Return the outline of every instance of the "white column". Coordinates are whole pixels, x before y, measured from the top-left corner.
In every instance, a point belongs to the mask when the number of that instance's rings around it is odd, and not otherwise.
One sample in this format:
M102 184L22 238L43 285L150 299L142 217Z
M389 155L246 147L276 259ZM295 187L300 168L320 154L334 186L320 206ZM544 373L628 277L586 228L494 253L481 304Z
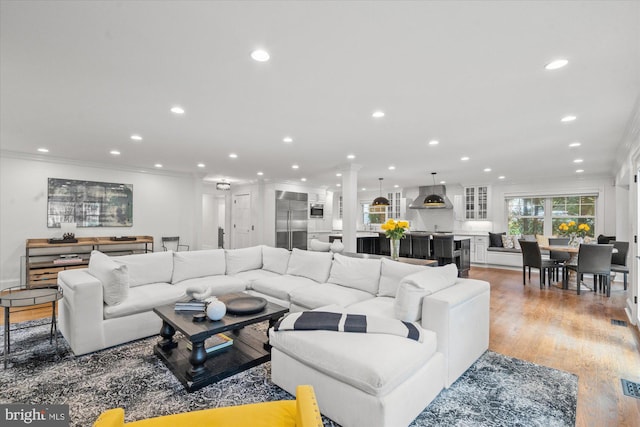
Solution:
M343 226L342 234L343 238L343 243L345 247L345 252L357 252L356 232L357 220L359 212L357 193L358 188L357 181L357 173L363 166L356 164L349 164L344 170L342 177L343 216L342 226Z

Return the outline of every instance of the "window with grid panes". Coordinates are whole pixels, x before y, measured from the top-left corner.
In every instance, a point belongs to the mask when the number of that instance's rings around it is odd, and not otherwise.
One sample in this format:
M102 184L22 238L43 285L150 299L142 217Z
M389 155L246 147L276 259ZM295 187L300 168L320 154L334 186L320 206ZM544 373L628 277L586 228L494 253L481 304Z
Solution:
M590 229L586 236L594 237L597 220L596 211L597 195L570 195L568 196L531 197L506 198L508 213L508 234L520 235L524 234L533 235L537 234L552 235L559 235L558 226L564 222L574 221L578 224L585 223L589 225Z
M596 201L597 197L592 194L587 196L571 196L555 197L551 198L552 208L551 214L552 231L555 235L558 231L558 226L562 223L566 223L570 221L574 221L578 224L588 224L591 230L585 234L591 237L595 237L596 213Z
M387 219L387 207L381 206L372 206L369 204L362 204L363 220L363 224L383 224Z
M519 198L511 198L507 199L508 218L508 235L527 235L544 234L545 208L545 198L527 197L521 197Z

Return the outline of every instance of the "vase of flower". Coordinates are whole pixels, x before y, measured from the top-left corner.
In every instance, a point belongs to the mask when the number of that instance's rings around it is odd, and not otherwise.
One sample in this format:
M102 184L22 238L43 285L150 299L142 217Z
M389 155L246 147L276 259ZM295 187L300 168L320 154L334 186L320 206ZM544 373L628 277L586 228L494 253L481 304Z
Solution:
M569 236L569 241L568 246L573 247L578 247L580 244L580 240L577 234L578 233L570 233Z
M410 227L408 221L399 221L392 219L388 219L381 227L385 232L386 237L390 239L391 256L393 260L399 260L399 255L400 239L404 238L406 230Z
M590 230L589 224L584 223L578 224L574 221L570 221L567 223L561 223L558 227L558 231L561 235L565 235L569 237L569 241L568 246L573 247L578 247L582 243L583 239Z
M394 261L399 259L399 255L400 239L395 239L391 238L390 241L391 257Z

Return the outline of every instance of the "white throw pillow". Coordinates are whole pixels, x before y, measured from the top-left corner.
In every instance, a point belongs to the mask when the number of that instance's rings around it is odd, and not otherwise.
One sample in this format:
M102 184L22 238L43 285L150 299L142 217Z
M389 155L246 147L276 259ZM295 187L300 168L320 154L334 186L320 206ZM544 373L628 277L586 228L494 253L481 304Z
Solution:
M455 264L449 264L441 267L432 267L405 277L401 281L394 305L395 317L400 320L407 321L416 321L420 320L422 313L422 301L425 296L430 295L441 290L454 285L457 279L458 270Z
M239 249L225 250L226 258L226 274L230 275L249 270L260 269L262 268L262 246L255 246Z
M379 290L377 295L380 296L395 297L402 279L407 276L421 271L429 267L399 262L383 258L381 261L381 272Z
M521 240L521 235L513 235L512 238L513 236L514 249L521 250L521 246L519 240L520 238Z
M320 283L325 283L328 279L332 264L333 254L329 252L319 252L307 251L293 248L289 261L286 274L305 277Z
M226 268L225 253L224 249L214 249L212 250L205 250L178 252L173 253L174 268L173 271L172 283L177 283L188 279L225 274Z
M503 247L513 249L514 247L514 236L510 235L502 235L501 237L502 239Z
M289 260L291 253L287 249L283 248L276 248L268 246L262 246L262 250L263 264L262 268L265 270L284 275L286 273Z
M128 267L115 261L103 253L93 250L91 254L88 267L88 272L102 282L103 292L103 297L104 303L110 306L119 304L127 298L129 290L129 282Z
M365 259L349 257L339 254L334 254L334 257L328 282L350 288L357 289L370 293L374 295L378 292L380 276L380 268L381 264L380 259Z
M331 243L325 242L323 242L317 239L312 239L309 243L309 250L311 251L324 252L329 252L331 247Z
M173 271L173 251L159 252L111 257L115 262L127 265L129 274L129 285L132 287L154 283L171 283Z

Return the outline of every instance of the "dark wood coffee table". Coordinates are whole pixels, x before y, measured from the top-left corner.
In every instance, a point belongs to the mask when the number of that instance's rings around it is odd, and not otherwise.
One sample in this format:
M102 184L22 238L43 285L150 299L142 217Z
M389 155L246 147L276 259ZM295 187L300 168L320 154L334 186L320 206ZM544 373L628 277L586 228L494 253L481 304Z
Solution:
M154 352L166 365L185 387L190 392L268 361L271 356L267 335L245 326L269 320L269 328L281 317L288 312L288 308L269 302L260 313L245 315L226 314L220 321L206 320L202 322L193 322L193 311L175 311L174 304L154 308L153 311L162 319L163 323L160 333L161 338L154 348ZM234 341L232 345L223 351L207 354L204 345L205 340L213 335L231 330L231 336ZM232 298L249 296L243 293L221 295L217 298L225 303ZM179 330L184 337L180 339L174 339L175 332ZM189 340L192 350L187 348Z

